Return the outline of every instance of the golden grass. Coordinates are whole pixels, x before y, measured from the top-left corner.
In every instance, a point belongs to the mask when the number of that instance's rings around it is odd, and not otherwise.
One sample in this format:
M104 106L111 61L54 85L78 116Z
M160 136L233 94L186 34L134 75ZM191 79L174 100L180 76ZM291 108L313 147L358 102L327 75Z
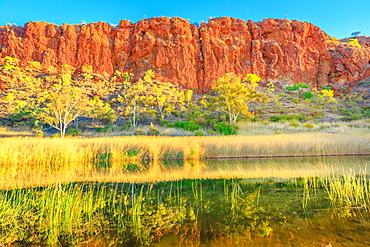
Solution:
M346 170L351 169L356 172L367 166L369 161L369 157L358 157L360 158L347 157L343 158L333 157L327 158L318 157L314 158L261 159L245 159L211 160L161 161L153 160L148 163L136 161L101 163L94 164L70 163L60 164L57 166L45 166L31 167L20 164L18 165L4 165L0 166L0 189L22 188L40 186L45 186L62 183L95 181L98 182L114 182L139 183L154 182L187 179L219 179L242 178L284 178L313 177L326 176L341 173ZM130 170L129 166L135 168Z
M171 137L132 136L97 138L0 138L0 164L21 164L35 166L43 165L68 164L76 162L91 163L104 159L111 161L145 160L180 159L188 160L223 157L228 156L269 155L315 154L346 153L370 153L370 134L332 134L319 133L315 134L302 134L251 136L243 136Z
M0 138L3 137L13 137L24 136L22 137L29 136L34 136L34 134L30 128L28 127L22 127L22 126L20 127L9 128L5 127L0 127Z
M338 121L332 122L310 122L313 124L313 128L309 129L304 126L306 124L293 121L269 122L240 122L237 124L239 128L238 134L243 135L269 135L279 133L285 134L306 133L324 133L347 134L363 134L370 133L370 119L366 120L357 120L349 122L342 122Z
M304 155L313 154L322 155L334 153L340 154L347 153L370 153L370 134L313 134L267 135L261 136L223 136L201 137L159 137L133 136L94 138L33 138L27 137L0 138L0 187L5 188L9 186L24 187L78 181L137 182L175 180L185 178L216 178L245 177L245 169L240 168L208 170L204 162L209 158L217 159L231 157L241 157L257 155ZM282 170L273 166L261 168L261 164L252 170L248 170L248 177L280 176L287 177L299 175L291 171L292 164ZM166 167L167 160L178 160L186 163L179 166Z

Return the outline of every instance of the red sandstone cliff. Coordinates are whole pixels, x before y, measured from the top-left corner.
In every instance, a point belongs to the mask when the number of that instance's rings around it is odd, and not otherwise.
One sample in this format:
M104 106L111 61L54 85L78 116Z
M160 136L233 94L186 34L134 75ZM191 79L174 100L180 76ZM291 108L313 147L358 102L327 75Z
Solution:
M143 76L144 72L150 69L172 82L187 88L197 88L201 91L208 90L213 80L229 72L244 74L255 73L265 80L279 80L288 83L304 82L315 86L331 84L352 84L357 81L363 80L370 76L370 39L365 37L358 38L363 48L359 48L342 42L335 44L326 42L331 38L317 27L307 22L267 19L257 23L226 17L214 19L202 24L198 27L181 18L169 18L162 17L142 20L134 24L123 19L116 28L103 22L81 25L65 25L60 26L43 22L31 22L22 27L0 26L0 57L10 56L25 60L34 60L39 61L46 66L66 64L79 68L83 65L92 65L97 73L112 73L117 70L133 72L136 78Z

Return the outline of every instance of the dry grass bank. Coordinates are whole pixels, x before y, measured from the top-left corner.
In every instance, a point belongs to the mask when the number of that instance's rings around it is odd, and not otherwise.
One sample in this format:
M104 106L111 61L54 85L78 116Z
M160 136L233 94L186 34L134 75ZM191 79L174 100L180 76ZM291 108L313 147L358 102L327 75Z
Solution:
M93 138L4 138L0 139L0 187L4 188L8 186L25 187L58 183L85 181L134 182L174 180L186 178L218 178L245 177L248 172L248 177L291 177L302 176L302 171L309 173L324 169L310 166L299 169L298 173L291 171L292 164L288 164L285 169L274 165L265 167L260 164L251 169L246 170L237 166L232 169L209 169L204 163L207 158L223 158L226 156L271 155L316 154L323 155L333 153L370 153L370 134L322 134L313 134L267 135L259 136L223 136L201 137L158 137L136 136ZM166 165L170 160L179 160L179 165Z
M0 165L8 164L49 165L79 162L86 163L92 163L98 160L120 161L135 160L153 160L176 159L190 160L222 157L227 156L266 155L318 154L365 153L370 152L370 134L336 134L315 133L311 134L291 134L248 136L240 136L171 137L131 136L96 138L0 138Z

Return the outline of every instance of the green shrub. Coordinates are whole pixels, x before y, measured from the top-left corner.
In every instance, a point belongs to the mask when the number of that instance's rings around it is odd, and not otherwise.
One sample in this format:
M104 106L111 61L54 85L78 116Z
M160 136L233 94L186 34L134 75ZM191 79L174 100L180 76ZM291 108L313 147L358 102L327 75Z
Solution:
M347 116L341 117L340 120L343 121L359 120L363 119L365 117L360 113L352 113Z
M169 125L169 126L173 127L180 128L182 129L184 126L186 122L178 121L176 121Z
M126 152L123 153L129 157L134 157L138 155L139 151L134 149L132 149Z
M218 132L212 129L208 129L207 132L207 134L212 135L216 135L217 133Z
M290 126L293 127L299 127L300 125L300 123L298 121L294 120L290 120Z
M195 119L204 117L204 113L200 111L194 110L192 111L185 117L189 120L193 120Z
M201 127L200 126L196 124L192 119L191 121L185 122L185 125L183 127L184 130L193 131L197 130Z
M220 133L222 135L233 135L237 134L237 130L239 129L236 125L232 125L226 122L218 122L214 124L214 129Z
M309 85L304 83L299 83L295 85L299 86L297 87L304 88L309 88Z
M23 108L18 108L16 109L16 113L13 113L8 116L9 120L11 121L13 126L25 126L30 124L30 122L34 121L33 117L32 116L32 111L30 110L26 107L21 107Z
M195 131L195 136L204 136L204 134L202 130L199 130Z
M286 89L288 91L298 91L299 89L300 88L295 85L292 86L287 86Z
M81 135L81 131L75 127L71 127L71 128L66 135L71 136L79 136Z
M273 122L277 122L281 120L282 119L278 116L273 115L269 117L269 120Z
M183 113L178 111L172 111L172 115L173 114L177 117L183 117Z
M164 119L160 119L159 122L160 126L168 126L169 122L169 121Z
M287 86L286 89L288 91L299 91L301 87L302 88L308 88L309 86L307 84L303 83L297 83L299 84L295 84L291 86Z
M108 132L113 130L113 126L111 125L106 125L108 126L98 128L97 127L96 132L100 133L105 132L103 133Z
M304 125L305 128L310 129L314 128L314 124L310 123L311 122L306 122Z
M313 97L313 93L309 92L305 92L304 95L304 99L311 99Z
M151 136L155 136L159 135L159 133L158 129L154 127L155 126L151 123L148 131L146 135Z
M123 124L121 129L123 130L127 130L131 128L131 125L128 121Z
M201 126L199 126L199 125L194 122L196 121L191 120L187 122L177 121L172 124L167 125L170 127L173 127L180 128L185 130L192 131L198 130Z
M145 135L145 132L142 130L138 128L137 128L134 133L134 135Z
M128 171L133 172L139 171L140 169L138 165L134 163L130 163L126 164L123 164L123 167L127 169Z
M214 123L215 123L219 120L215 119L207 119L206 121L206 125L212 127L213 128Z
M280 115L280 119L282 119L279 121L283 120L288 121L292 120L299 121L299 116L290 114L286 114L284 115Z

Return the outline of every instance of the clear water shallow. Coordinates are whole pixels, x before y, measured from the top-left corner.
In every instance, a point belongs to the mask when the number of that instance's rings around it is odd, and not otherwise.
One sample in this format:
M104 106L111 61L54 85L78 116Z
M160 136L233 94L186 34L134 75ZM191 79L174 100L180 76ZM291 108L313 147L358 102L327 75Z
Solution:
M144 164L115 167L115 164L95 164L95 169L88 174L83 173L83 168L77 171L85 180L87 175L109 179L113 172L119 171L132 177L134 181L117 181L120 177L113 177L113 181L102 183L86 181L61 185L64 198L73 197L77 202L76 195L84 194L91 195L99 206L90 213L106 225L98 231L92 231L82 236L68 238L62 229L55 245L108 246L145 246L144 242L153 246L334 246L370 246L370 220L369 209L358 205L334 207L326 194L326 188L319 184L315 184L318 179L331 178L348 174L360 174L369 183L367 168L370 157L331 157L329 158L307 158L236 160L221 160L185 163L176 161ZM155 171L160 180L171 180L162 182L149 182L138 181L138 177L144 177ZM66 171L66 167L54 168L53 175L74 174L76 170ZM43 188L27 189L37 196L48 189ZM41 237L32 244L42 244L48 237ZM26 242L14 242L12 246L23 246ZM40 232L54 232L39 228ZM178 172L185 180L175 176ZM76 188L83 188L76 193ZM171 176L175 179L165 179ZM78 229L73 232L78 235ZM4 233L4 226L0 232Z

